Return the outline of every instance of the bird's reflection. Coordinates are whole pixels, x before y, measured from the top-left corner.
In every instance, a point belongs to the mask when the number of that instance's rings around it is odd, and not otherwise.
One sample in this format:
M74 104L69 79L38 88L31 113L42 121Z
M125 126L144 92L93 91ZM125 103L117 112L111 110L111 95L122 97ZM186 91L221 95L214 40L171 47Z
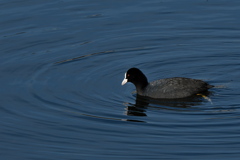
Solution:
M201 105L204 102L202 101L211 100L207 97L212 94L212 93L208 91L201 94L195 95L190 97L178 99L153 99L145 97L139 96L141 95L136 95L136 97L135 104L130 104L129 102L126 108L126 114L130 116L147 116L147 114L146 113L148 108L153 107L159 109L171 110L175 110L177 111L190 108L193 106Z

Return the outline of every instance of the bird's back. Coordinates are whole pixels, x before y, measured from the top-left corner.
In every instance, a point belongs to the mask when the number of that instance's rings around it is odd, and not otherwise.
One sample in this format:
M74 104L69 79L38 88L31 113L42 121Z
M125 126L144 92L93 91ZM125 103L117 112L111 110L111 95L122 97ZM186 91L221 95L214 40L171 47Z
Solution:
M177 77L173 77L175 78L170 78L162 79L151 82L145 87L143 91L140 95L146 96L154 98L181 98L186 97L199 93L206 91L210 88L214 87L213 86L201 80L187 78Z

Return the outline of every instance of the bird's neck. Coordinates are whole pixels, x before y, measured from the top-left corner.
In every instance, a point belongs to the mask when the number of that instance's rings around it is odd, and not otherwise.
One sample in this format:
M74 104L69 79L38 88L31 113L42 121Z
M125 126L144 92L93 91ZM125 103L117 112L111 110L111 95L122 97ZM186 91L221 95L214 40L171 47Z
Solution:
M148 81L146 81L142 82L144 81L137 83L135 85L137 92L139 95L143 95L143 92L147 85L148 85Z

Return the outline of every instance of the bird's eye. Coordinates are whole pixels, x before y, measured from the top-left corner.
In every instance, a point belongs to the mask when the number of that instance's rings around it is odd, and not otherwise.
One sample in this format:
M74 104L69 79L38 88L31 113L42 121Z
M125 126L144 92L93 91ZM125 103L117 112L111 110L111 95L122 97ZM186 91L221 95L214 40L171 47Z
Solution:
M127 77L130 77L130 74L127 74Z

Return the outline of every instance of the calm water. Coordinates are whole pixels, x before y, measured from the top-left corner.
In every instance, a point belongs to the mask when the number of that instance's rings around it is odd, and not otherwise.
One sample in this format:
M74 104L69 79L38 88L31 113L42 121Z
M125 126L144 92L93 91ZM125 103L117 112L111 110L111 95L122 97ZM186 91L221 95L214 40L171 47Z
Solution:
M173 0L109 1L70 0L55 1L51 0L33 1L23 1L9 0L0 2L1 17L0 22L0 70L1 74L0 83L0 154L1 160L11 160L46 159L50 160L71 159L100 159L104 160L123 159L196 159L239 159L240 153L240 101L239 97L240 83L239 66L240 58L240 1L214 0L177 1ZM120 85L125 73L130 67L138 67L145 73L150 81L162 78L179 76L202 79L218 87L213 88L208 98L168 101L150 101L137 98L133 84Z

